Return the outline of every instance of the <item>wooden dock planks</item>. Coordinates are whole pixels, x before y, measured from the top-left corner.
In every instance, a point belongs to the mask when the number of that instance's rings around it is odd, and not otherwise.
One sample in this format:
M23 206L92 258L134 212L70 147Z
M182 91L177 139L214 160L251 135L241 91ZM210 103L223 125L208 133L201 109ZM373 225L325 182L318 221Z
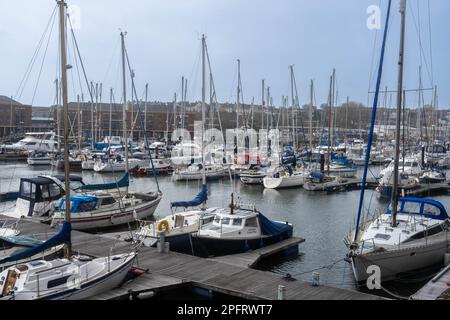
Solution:
M246 299L277 299L279 285L286 286L286 299L316 300L327 299L339 300L349 299L354 300L383 299L379 297L345 289L334 288L326 286L314 287L307 283L299 280L294 281L285 279L280 275L248 268L247 266L231 263L232 256L225 257L225 263L218 258L212 259L205 259L173 252L165 253L160 253L154 248L141 247L135 265L142 269L148 269L148 273L140 276L119 288L92 298L93 299L109 299L128 298L130 290L136 294L144 292L161 290L183 284L189 283L195 286ZM72 236L73 251L94 256L101 256L130 251L132 244L124 241L117 241L103 236L73 231ZM45 234L49 236L56 233L56 229L51 229L48 225L22 220L19 225L22 234ZM270 254L269 249L265 248L256 253L251 253L248 258L241 257L242 261L254 261L255 257ZM283 245L277 245L274 250L280 250ZM295 242L300 239L293 239L291 245ZM0 217L3 221L6 217Z

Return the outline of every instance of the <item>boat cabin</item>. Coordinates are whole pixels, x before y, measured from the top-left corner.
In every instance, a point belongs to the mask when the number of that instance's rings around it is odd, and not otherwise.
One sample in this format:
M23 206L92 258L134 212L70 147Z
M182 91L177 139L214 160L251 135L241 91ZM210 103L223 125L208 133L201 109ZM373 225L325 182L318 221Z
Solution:
M423 217L435 220L442 220L450 219L443 204L435 200L429 199L417 198L409 197L399 199L398 210L399 215L403 214L412 215L423 216ZM392 214L392 205L387 210L388 215Z
M236 210L232 213L228 210L215 213L213 222L199 227L198 235L203 237L226 238L238 239L259 238L262 236L260 223L258 217L259 213L254 211L240 210Z
M54 208L53 201L58 200L64 193L63 188L55 181L46 177L37 177L35 178L22 178L20 182L19 194L17 199L16 208L14 212L14 216L19 217L25 216L30 217L42 217L47 216L52 213Z

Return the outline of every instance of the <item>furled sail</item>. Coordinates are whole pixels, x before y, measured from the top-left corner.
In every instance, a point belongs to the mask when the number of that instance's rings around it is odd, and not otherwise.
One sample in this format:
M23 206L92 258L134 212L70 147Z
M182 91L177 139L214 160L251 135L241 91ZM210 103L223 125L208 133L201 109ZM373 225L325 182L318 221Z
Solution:
M71 225L69 222L65 222L62 226L61 230L54 236L41 244L24 250L4 259L0 260L0 265L10 262L22 260L33 256L48 249L56 246L61 244L70 242L71 236Z
M174 208L181 207L187 208L190 207L195 207L200 205L206 201L208 197L207 191L207 187L206 185L202 185L201 191L199 192L195 198L191 201L187 201L173 202L171 203L171 207L176 207Z
M119 181L110 183L98 184L91 184L80 187L80 190L85 191L105 190L109 190L119 188L128 187L129 185L129 173L126 173Z

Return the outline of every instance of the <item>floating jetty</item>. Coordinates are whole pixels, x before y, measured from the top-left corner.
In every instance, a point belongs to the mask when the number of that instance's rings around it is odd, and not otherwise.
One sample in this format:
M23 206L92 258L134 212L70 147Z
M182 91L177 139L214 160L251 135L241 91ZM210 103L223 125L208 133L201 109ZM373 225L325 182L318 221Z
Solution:
M336 288L327 286L313 286L309 283L274 273L256 270L251 268L261 259L283 251L304 241L303 239L296 238L244 254L206 259L172 252L162 253L155 248L141 247L134 267L142 271L140 275L124 284L120 287L90 298L96 300L139 299L149 298L160 292L176 289L188 286L194 288L204 289L208 292L215 292L238 298L253 300L277 300L281 295L283 299L292 300L376 300L384 298L352 290ZM96 257L125 252L129 252L132 244L123 240L100 235L95 235L77 231L72 231L72 244L74 252ZM18 227L23 234L32 235L44 239L57 232L48 225L27 220L21 220ZM8 217L0 216L0 220L8 220Z
M439 273L421 289L415 294L410 298L413 300L446 300L450 299L450 264Z
M450 181L445 182L429 184L431 183L420 183L420 184L410 188L404 189L406 196L419 197L427 197L440 194L448 194L450 187ZM337 186L330 187L325 189L326 192L349 191L360 190L362 186L362 182L361 179L353 178L349 178L347 179L343 179L341 183ZM366 189L376 189L379 184L377 180L372 178L367 180L366 185Z

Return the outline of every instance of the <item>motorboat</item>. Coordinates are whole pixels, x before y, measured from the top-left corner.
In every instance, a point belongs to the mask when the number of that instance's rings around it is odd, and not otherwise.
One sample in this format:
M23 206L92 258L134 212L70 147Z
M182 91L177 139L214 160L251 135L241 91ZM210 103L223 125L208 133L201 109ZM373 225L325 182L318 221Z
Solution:
M241 208L232 204L230 208L225 208L217 209L214 215L213 222L201 225L196 233L192 234L191 238L192 246L192 251L195 256L206 257L228 255L242 253L262 248L269 245L291 238L293 235L293 226L287 222L275 221L269 219L254 208Z
M258 169L249 169L251 170L244 171L239 175L240 179L243 184L252 185L258 185L263 184L263 179L268 175L264 172L263 172Z
M51 165L52 163L53 158L48 152L38 151L31 151L28 156L27 161L28 165L32 166L45 165Z
M57 148L58 143L56 139L56 136L54 132L29 132L25 134L25 138L16 143L9 145L3 145L2 147L10 150L31 151L38 151L55 152Z
M431 169L433 170L428 170L423 173L419 178L419 182L429 184L436 183L442 183L446 181L446 173L442 171Z

